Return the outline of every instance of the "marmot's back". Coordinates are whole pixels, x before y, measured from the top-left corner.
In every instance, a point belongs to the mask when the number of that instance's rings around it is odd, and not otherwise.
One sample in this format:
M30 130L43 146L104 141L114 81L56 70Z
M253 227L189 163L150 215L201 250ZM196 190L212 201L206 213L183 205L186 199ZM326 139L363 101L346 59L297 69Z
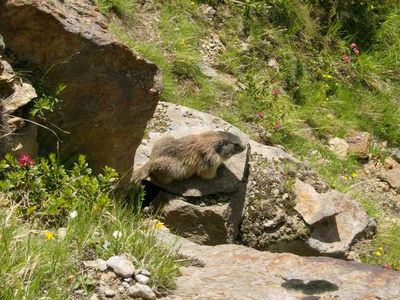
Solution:
M174 180L180 180L191 177L196 174L204 179L211 179L216 176L217 170L223 161L238 153L242 152L245 148L242 143L239 137L229 132L219 131L208 131L201 133L187 136L177 139L171 136L164 136L155 142L148 162L142 167L135 171L132 180L137 183L150 176L152 180L165 184L172 182Z

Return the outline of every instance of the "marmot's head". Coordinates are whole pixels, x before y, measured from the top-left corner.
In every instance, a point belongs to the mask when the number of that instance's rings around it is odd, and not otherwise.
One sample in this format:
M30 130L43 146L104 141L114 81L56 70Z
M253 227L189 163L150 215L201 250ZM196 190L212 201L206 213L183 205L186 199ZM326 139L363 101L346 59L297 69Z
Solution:
M225 160L238 153L242 152L245 148L245 147L242 142L238 136L232 133L223 131L219 131L218 134L219 138L216 143L215 146L215 150L221 158Z

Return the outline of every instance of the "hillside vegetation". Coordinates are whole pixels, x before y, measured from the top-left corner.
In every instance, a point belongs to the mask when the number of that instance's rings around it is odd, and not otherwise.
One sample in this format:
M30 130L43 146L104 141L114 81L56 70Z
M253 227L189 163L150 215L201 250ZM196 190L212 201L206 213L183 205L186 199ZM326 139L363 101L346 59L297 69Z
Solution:
M382 142L393 148L400 145L400 2L396 0L373 1L309 0L257 0L253 1L227 0L192 1L178 0L158 1L97 0L100 10L109 17L110 27L121 40L162 68L164 88L162 99L212 113L239 127L261 143L282 145L301 159L307 161L322 175L333 188L348 193L357 182L362 162L350 156L341 161L327 146L329 138L346 136L352 129L370 132L374 140L371 152L372 160L383 161L389 152ZM399 267L399 241L395 237L400 227L375 200L360 194L354 194L379 224L379 234L364 256L364 261Z

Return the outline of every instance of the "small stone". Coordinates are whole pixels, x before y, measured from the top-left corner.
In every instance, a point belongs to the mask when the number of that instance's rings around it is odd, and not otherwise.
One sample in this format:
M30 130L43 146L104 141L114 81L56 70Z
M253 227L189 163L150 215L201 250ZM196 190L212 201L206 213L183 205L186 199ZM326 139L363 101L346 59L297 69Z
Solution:
M118 290L122 295L125 291L125 288L121 286L118 288Z
M141 269L140 272L140 274L145 275L143 276L151 277L151 273L146 269Z
M93 294L90 298L90 300L99 300L99 299L97 294Z
M67 234L67 229L63 227L62 227L60 228L59 228L57 232L57 236L62 240L64 240Z
M107 269L107 264L105 260L101 259L97 259L96 261L97 265L97 268L102 272L106 271Z
M83 264L85 268L95 269L97 268L97 264L96 261L83 261Z
M135 272L135 268L132 262L127 259L124 255L119 255L121 256L113 256L106 261L108 267L109 267L118 275L122 277L132 277L132 276Z
M132 282L132 278L124 278L123 280L128 283Z
M122 281L122 286L125 288L129 288L130 286L130 284L124 281L123 283Z
M400 163L400 149L396 148L392 153L391 157L399 163Z
M108 271L110 272L103 273L100 275L100 279L106 282L109 281L110 281L116 278L116 274L114 272Z
M330 139L328 143L329 143L329 149L334 153L340 158L342 159L346 158L347 155L349 150L349 146L347 142L344 140L336 137L331 139Z
M279 196L280 191L278 190L280 189L274 189L273 188L272 193L275 197Z
M145 300L155 300L156 298L156 296L154 292L149 286L138 283L134 284L136 285L131 286L128 290L128 295L134 298L141 298Z
M147 285L150 281L150 279L148 277L141 274L139 274L135 276L135 280L141 284Z
M81 289L77 289L79 290L75 290L74 293L77 295L83 295L85 292L85 290Z
M107 288L106 290L105 288L104 294L106 297L111 298L115 296L116 295L116 291L113 290L109 288Z

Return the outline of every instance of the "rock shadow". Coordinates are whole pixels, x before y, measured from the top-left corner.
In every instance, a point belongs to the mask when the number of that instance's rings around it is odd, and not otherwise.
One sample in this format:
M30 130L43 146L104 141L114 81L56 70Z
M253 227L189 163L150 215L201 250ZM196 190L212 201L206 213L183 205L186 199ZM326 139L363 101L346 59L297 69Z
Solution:
M312 230L311 237L321 242L326 243L331 243L340 242L341 240L336 220L336 216L331 216L326 218L325 218L318 222L312 225Z
M339 286L328 281L324 280L312 280L306 283L303 280L299 279L292 279L286 280L285 278L285 282L281 284L282 287L289 290L293 290L300 291L305 294L308 295L321 294L327 292L331 292L339 290Z

